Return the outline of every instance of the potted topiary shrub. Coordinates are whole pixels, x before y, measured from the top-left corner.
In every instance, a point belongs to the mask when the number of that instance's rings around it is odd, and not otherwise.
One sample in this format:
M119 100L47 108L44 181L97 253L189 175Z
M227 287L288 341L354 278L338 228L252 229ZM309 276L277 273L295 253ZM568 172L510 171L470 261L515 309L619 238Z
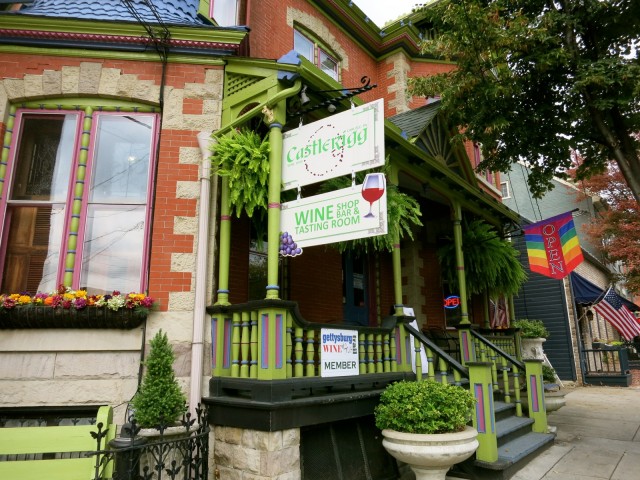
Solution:
M461 387L426 380L415 382L396 382L386 387L374 412L376 426L382 431L384 448L395 458L409 465L416 475L416 480L444 480L447 472L452 466L469 458L478 449L477 431L468 425L475 400L472 394Z
M186 411L186 398L177 380L173 367L175 357L167 336L163 331L159 330L150 342L150 350L148 358L144 363L146 370L142 383L132 402L135 420L138 426L145 428L151 428L163 430L175 424Z
M550 335L544 323L540 320L520 319L513 322L512 327L519 329L522 349L522 358L529 359L544 359L543 349L542 345Z

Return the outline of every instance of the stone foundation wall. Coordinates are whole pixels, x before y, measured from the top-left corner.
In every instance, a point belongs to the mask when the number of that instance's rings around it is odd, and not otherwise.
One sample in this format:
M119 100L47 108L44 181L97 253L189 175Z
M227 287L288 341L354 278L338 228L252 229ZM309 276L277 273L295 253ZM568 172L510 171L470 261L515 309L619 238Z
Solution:
M233 480L301 480L300 445L300 429L294 429L272 432L267 432L229 427L214 426L213 458L210 469L216 479Z

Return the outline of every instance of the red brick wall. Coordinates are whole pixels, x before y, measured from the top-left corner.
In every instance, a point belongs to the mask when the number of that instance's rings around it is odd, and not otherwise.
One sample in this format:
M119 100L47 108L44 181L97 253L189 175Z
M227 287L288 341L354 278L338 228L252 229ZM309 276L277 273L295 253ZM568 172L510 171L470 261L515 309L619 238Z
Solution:
M197 147L196 131L165 129L161 132L159 148L160 149L155 196L150 265L149 294L158 300L162 310L167 310L170 292L189 292L192 288L192 272L171 272L171 257L173 253L194 253L194 240L193 235L174 234L174 225L175 217L197 217L197 200L189 198L176 198L177 182L198 182L198 164L180 164L180 147ZM0 59L0 77L22 79L25 74L42 75L45 70L61 71L64 66L79 67L82 62L100 63L105 68L119 68L122 74L135 74L138 80L152 81L156 85L160 85L162 74L162 67L160 63L92 58L80 58L4 53ZM166 74L166 87L184 88L185 83L204 83L206 70L212 66L196 65L184 65L168 63ZM182 114L202 114L203 101L199 99L187 99L184 102ZM95 102L89 95L88 100ZM239 292L243 298L247 295Z
M424 300L423 311L427 318L427 327L445 327L445 318L444 314L440 268L436 253L436 246L427 244L423 247L421 254L423 265L421 274L424 280L424 286L421 291Z
M298 302L301 314L307 321L326 323L333 323L342 322L343 317L342 306L342 257L336 249L326 246L306 247L301 256L293 258L289 261L289 285L290 299Z

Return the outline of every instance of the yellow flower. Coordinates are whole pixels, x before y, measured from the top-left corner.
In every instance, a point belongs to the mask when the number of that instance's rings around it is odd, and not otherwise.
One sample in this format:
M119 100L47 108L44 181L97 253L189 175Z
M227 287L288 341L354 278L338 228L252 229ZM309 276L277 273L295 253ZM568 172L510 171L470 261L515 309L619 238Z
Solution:
M64 293L63 295L63 299L66 300L72 301L75 297L73 293Z
M79 290L75 292L75 297L78 298L86 298L87 294L87 291L81 290Z
M31 297L27 295L20 295L18 299L17 298L17 303L22 304L22 305L31 303Z

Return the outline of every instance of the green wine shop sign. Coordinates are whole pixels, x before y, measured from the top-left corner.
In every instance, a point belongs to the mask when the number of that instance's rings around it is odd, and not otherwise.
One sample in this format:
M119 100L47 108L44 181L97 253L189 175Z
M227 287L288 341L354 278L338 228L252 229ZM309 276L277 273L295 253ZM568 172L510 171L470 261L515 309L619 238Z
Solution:
M385 234L387 234L387 216L386 183L384 175L380 173L367 174L363 184L282 204L281 215L281 233L295 249ZM296 255L296 252L286 251L285 255ZM281 250L288 247L281 244Z
M287 132L283 136L282 180L283 190L300 187L360 171L374 168L384 165L385 160L384 137L384 101L380 99Z

